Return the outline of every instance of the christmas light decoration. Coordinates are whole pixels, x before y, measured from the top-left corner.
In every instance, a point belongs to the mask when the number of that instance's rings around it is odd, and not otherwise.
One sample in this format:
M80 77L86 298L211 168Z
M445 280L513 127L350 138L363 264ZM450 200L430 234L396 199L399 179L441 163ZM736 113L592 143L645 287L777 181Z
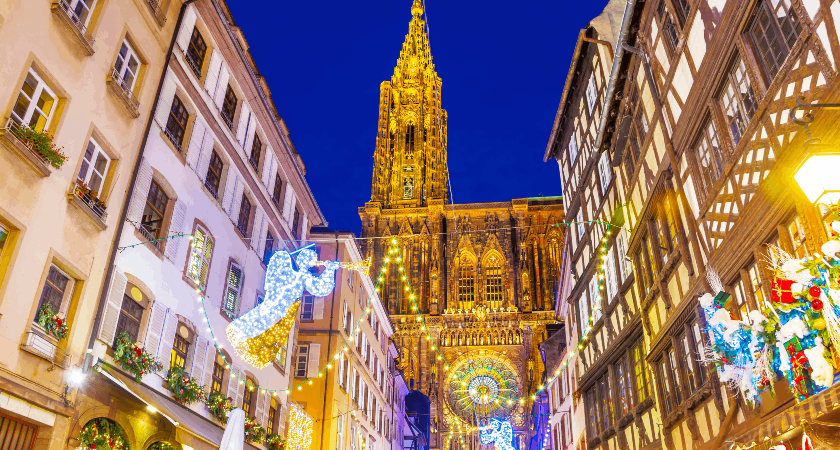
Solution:
M266 273L264 301L229 324L226 329L226 333L235 350L245 361L258 368L264 368L274 360L281 346L287 341L289 332L294 323L296 313L300 304L300 298L304 289L312 295L318 297L326 296L335 286L335 272L339 265L338 261L327 261L323 263L325 270L317 278L308 270L318 262L316 252L308 247L299 252L295 260L299 270L294 269L290 253L284 250L277 251L271 258Z
M312 439L313 425L313 421L299 405L295 404L291 404L291 408L289 414L289 427L287 431L287 442L288 450L310 450Z
M492 418L488 426L482 427L480 429L480 440L482 444L495 444L495 450L514 450L512 443L512 438L513 436L511 423L509 421Z

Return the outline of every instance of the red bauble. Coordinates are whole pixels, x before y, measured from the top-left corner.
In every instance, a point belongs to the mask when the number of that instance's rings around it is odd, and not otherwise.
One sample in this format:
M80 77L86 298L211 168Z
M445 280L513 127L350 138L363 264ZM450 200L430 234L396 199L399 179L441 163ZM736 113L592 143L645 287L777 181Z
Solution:
M813 297L819 297L821 292L821 290L820 288L816 286L812 286L809 290L809 294Z
M822 301L818 299L814 299L813 301L812 299L811 305L812 309L817 310L821 310L823 307L823 303Z

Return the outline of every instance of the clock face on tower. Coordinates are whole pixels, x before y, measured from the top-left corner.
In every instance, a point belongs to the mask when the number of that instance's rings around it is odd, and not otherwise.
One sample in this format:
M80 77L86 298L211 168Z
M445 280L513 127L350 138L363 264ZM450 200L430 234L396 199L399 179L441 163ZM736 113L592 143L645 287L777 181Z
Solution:
M458 362L451 374L447 384L447 400L451 410L463 420L473 424L476 418L480 419L492 417L508 417L517 405L508 403L508 399L518 398L519 394L518 382L512 364L500 355L484 355L476 354Z

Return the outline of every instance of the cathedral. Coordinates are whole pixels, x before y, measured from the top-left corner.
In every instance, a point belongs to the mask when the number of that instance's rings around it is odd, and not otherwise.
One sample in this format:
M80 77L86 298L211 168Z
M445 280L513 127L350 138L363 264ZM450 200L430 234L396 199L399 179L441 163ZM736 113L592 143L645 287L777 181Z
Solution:
M533 393L540 384L544 368L538 346L557 325L554 313L564 235L562 197L529 198L487 203L455 204L451 201L447 160L447 112L442 108L441 81L433 64L420 0L414 0L408 31L390 81L381 82L378 125L370 201L358 209L362 223L363 251L373 259L374 269L381 268L394 238L398 241L406 273L416 300L411 300L399 276L388 276L381 285L380 298L388 309L396 330L394 338L400 352L399 365L412 388L430 397L430 449L445 448L452 439L460 439L457 430L490 417L508 418L513 426L514 444L523 449L533 431L530 402L507 402Z

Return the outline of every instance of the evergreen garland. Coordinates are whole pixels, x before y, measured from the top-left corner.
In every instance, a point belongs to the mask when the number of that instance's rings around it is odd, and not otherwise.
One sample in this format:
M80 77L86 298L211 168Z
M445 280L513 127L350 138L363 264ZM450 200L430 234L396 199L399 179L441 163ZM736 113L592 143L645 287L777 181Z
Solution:
M170 369L165 381L167 387L171 392L176 400L183 405L188 405L202 399L203 395L204 387L200 385L193 379L185 374L184 369L176 366Z
M65 338L69 331L65 319L63 319L55 312L51 303L45 302L39 309L38 314L37 323L49 334L60 340L65 339Z
M160 371L163 367L159 361L139 346L123 331L117 338L114 348L114 359L119 363L120 367L133 374L136 382L140 382L143 375Z
M206 404L210 413L223 425L227 424L228 418L228 413L234 409L230 401L220 393L211 393L207 399Z
M83 447L95 450L131 450L131 447L126 438L123 430L117 423L109 419L103 418L97 418L88 422L80 432L78 438Z
M244 428L245 438L246 441L252 443L258 443L262 442L265 434L265 429L261 426L255 420L250 417L246 416L245 419L245 424Z

